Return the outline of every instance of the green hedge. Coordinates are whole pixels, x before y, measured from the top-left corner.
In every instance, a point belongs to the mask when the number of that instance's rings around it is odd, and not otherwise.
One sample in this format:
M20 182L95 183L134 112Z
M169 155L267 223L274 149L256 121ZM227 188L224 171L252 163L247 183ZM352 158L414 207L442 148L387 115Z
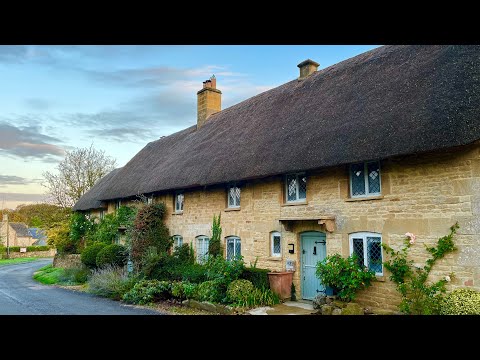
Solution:
M272 270L257 268L250 267L245 269L240 277L242 279L249 280L256 288L263 289L269 289L270 287L268 276L268 274Z
M47 251L51 249L53 247L49 246L26 246L27 252L40 251ZM26 247L14 246L9 246L9 251L12 252L20 252L20 248L24 248ZM7 249L5 246L0 246L0 253L6 253Z

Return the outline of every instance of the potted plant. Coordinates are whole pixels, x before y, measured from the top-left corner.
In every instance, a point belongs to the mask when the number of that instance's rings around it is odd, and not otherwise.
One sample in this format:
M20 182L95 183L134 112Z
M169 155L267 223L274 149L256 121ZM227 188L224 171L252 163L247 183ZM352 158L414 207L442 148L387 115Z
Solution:
M281 300L291 300L291 292L293 280L293 271L285 271L277 272L279 271L268 272L268 277L271 290L278 295Z

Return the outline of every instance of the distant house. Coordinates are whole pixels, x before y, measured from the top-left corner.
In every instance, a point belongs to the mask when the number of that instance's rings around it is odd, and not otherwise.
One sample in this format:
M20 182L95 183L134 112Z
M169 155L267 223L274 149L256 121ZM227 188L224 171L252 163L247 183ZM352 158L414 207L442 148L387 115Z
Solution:
M176 244L192 243L199 262L207 255L213 215L221 214L224 255L229 260L241 254L247 264L258 261L258 267L283 271L294 266L294 282L299 298L310 300L327 290L315 275L315 265L327 255L338 253L345 257L355 253L364 265L377 274L373 287L358 295L357 300L366 305L396 309L399 297L382 263L386 257L381 245L402 246L407 231L417 235L417 242L429 245L448 233L450 226L457 222L461 225L456 237L458 252L442 260L442 271L433 275L436 279L452 271L457 274L447 288L470 287L480 291L480 46L449 45L445 46L383 46L320 70L316 62L308 59L299 64L299 77L225 109L221 109L221 92L212 76L197 93L197 124L149 143L122 168L107 175L77 202L72 210L93 213L112 212L143 194L153 203L162 202L167 206L166 221ZM414 261L421 263L426 259L418 252Z
M8 242L9 246L18 246L22 247L31 246L35 240L34 239L27 226L25 223L13 222L8 222ZM0 234L1 242L5 247L7 244L7 222L1 222Z
M32 245L37 246L43 246L47 245L47 236L45 232L45 230L38 228L28 228L28 230L32 237L34 241Z

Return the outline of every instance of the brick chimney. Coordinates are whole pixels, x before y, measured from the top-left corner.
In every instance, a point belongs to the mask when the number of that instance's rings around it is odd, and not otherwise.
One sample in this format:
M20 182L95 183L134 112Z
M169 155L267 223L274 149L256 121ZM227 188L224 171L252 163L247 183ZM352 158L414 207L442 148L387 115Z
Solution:
M298 79L299 80L301 80L307 77L313 73L317 71L317 69L320 64L310 59L308 59L304 61L297 65L300 69L300 75Z
M210 116L215 113L221 111L221 91L216 88L216 79L214 75L211 78L203 82L203 88L197 92L197 129L204 125Z

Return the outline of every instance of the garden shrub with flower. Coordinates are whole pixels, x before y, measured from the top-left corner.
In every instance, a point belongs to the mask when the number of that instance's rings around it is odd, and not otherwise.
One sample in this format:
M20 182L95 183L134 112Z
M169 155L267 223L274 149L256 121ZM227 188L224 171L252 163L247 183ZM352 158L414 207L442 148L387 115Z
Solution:
M357 291L366 288L371 285L371 281L375 278L375 273L364 266L359 264L358 258L356 254L353 254L345 259L339 254L328 255L324 260L318 262L316 266L316 276L319 278L323 285L333 288L338 298L344 301L350 301L355 299Z
M396 251L386 244L381 245L391 258L383 263L386 269L391 271L390 280L395 282L397 289L402 297L399 310L407 314L420 314L424 315L439 314L443 297L446 291L445 284L451 280L453 273L433 283L428 283L427 280L432 268L436 261L442 258L447 254L456 250L453 240L453 237L459 227L457 223L450 227L450 233L438 240L436 247L425 246L426 251L430 253L431 257L426 260L425 266L418 268L414 266L413 261L408 259L408 254L411 246L415 244L416 236L408 231L405 235L404 245L401 250Z

